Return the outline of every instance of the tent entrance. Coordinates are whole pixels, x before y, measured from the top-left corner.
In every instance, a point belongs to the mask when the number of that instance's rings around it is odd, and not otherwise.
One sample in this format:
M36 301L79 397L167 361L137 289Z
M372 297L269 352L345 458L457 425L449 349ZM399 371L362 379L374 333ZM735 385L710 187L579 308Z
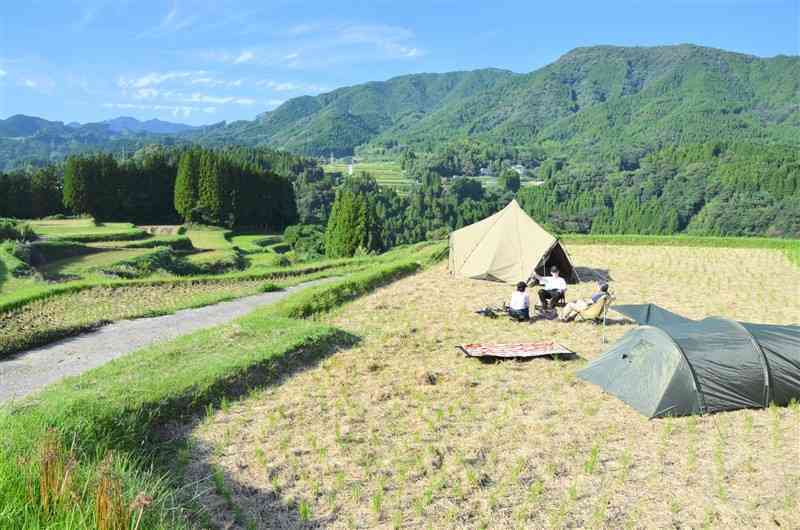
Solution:
M548 253L544 255L535 269L536 273L541 276L548 276L550 267L554 265L558 267L561 276L569 283L578 283L580 280L569 258L558 240L551 248Z

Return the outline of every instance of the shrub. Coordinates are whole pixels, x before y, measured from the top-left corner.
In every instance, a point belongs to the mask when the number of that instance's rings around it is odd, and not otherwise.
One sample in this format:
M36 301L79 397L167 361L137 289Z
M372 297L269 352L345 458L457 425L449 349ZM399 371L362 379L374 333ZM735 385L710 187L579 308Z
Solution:
M109 275L127 279L143 277L158 271L165 271L177 273L186 272L184 263L177 259L171 248L167 247L157 247L154 252L125 261L117 263L109 267L102 269L103 273Z
M294 250L299 259L306 259L319 257L325 255L325 234L323 229L315 225L294 225L287 228L284 233L284 242Z
M28 245L18 241L4 241L0 247L0 251L9 257L3 260L11 275L15 277L24 277L33 275L37 272L30 266L31 253Z
M33 241L39 238L38 237L30 225L26 223L20 223L12 220L4 219L0 221L0 241L4 240L27 241Z

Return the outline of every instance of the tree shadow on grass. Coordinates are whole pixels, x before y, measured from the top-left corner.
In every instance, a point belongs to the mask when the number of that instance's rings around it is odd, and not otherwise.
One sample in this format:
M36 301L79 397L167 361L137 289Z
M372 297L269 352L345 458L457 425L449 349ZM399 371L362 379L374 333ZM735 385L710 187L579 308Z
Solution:
M280 385L292 376L315 366L330 355L358 344L360 337L337 329L333 334L314 345L290 352L278 360L268 360L236 376L218 381L199 396L193 393L177 397L170 402L156 405L157 411L148 434L147 444L152 448L153 462L156 469L171 479L179 498L190 505L190 523L203 527L224 528L295 528L324 526L329 522L321 520L302 521L298 505L284 503L279 492L241 483L215 465L211 459L215 449L199 443L190 435L201 422L232 402L244 398L261 389Z

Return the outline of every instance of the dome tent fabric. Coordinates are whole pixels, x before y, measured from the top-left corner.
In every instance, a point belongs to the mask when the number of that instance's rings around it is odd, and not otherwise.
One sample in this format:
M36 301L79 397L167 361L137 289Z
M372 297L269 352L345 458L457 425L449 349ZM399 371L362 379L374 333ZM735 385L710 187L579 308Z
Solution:
M627 333L605 353L578 373L582 379L597 384L648 417L681 416L747 408L764 408L771 404L786 405L793 399L800 399L800 326L741 323L721 317L711 317L698 321L687 319L651 304L614 307L620 312L643 324Z
M451 273L468 278L490 280L511 283L528 280L534 271L543 275L549 266L556 265L568 283L577 283L579 279L568 255L558 239L545 230L523 211L516 200L512 200L505 208L491 216L478 222L455 231L450 236L449 269Z

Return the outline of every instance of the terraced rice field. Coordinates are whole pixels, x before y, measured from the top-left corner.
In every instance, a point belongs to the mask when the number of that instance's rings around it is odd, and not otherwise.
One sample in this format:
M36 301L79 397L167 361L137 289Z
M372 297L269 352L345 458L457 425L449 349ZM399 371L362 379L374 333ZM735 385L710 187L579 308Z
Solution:
M600 326L542 320L529 325L474 314L475 309L509 299L509 285L450 277L443 265L395 283L349 305L324 320L361 338L359 343L206 418L191 434L188 479L213 523L224 528L641 528L800 528L800 405L762 410L746 410L699 417L648 420L616 398L577 378L575 373L605 350ZM584 277L609 278L620 303L654 302L693 319L718 314L741 320L784 323L800 321L800 300L787 296L786 286L800 285L800 272L781 252L753 249L580 246L569 248ZM454 346L471 342L496 343L554 339L578 353L576 360L483 363L463 356ZM606 338L613 342L633 326L613 312ZM569 288L568 298L588 296L596 286L590 281Z
M401 192L407 192L413 183L411 180L406 177L398 162L363 162L353 165L353 174L367 173L374 177L380 185L393 188ZM335 172L339 172L346 176L348 173L348 164L329 164L322 167L328 173Z
M121 250L110 250L68 258L51 262L39 268L39 270L45 277L64 276L78 276L94 272L102 268L107 267L125 261L151 253L153 249L123 249Z
M142 235L144 232L130 223L103 223L97 226L93 219L87 218L77 219L33 220L29 222L35 232L41 236L62 239L98 237L116 238L122 240Z

